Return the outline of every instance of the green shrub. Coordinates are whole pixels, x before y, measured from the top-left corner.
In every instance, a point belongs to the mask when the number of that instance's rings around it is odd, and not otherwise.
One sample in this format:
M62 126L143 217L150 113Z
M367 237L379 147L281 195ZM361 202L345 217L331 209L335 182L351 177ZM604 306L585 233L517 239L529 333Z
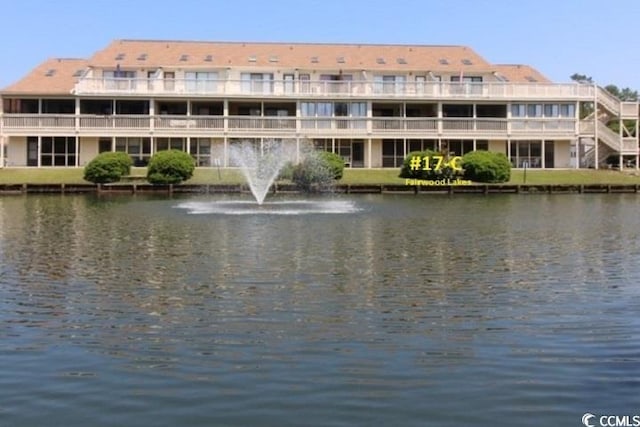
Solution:
M122 152L103 152L88 163L84 170L84 179L90 182L97 183L107 183L116 182L120 180L122 176L130 174L132 163L130 156L126 153Z
M405 158L400 173L400 178L407 178L429 180L455 179L462 176L462 170L456 170L450 163L452 157L432 150L425 151L411 152ZM425 158L429 158L429 168L425 171L426 162ZM415 162L418 157L421 161L418 166ZM460 167L457 163L455 166ZM414 167L412 169L412 161ZM441 161L440 165L437 164Z
M195 167L194 160L190 154L179 150L164 150L153 155L149 161L147 173L147 180L153 184L176 184L187 180L192 177Z
M326 165L329 170L330 174L334 180L339 180L342 178L345 165L343 158L339 155L335 153L324 151L316 153L322 163Z
M293 179L293 174L295 167L294 163L292 162L287 162L282 168L279 173L277 179L279 181L283 180L288 181L292 181Z
M328 152L314 152L293 168L292 181L301 188L308 191L316 187L323 187L332 185L337 180L342 178L345 164L342 157L334 153Z
M473 151L462 156L462 164L464 171L464 178L477 182L492 183L500 183L509 181L511 169L511 165L507 157L502 153L486 151Z

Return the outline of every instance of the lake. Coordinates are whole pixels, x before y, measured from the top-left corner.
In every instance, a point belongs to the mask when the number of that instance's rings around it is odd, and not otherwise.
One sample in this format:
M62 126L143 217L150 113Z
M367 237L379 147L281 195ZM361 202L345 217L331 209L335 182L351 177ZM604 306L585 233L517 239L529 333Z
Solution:
M0 426L425 426L505 426L580 425L583 414L637 415L640 387L640 197L636 195L386 195L272 197L260 209L241 197L203 195L167 196L28 195L0 197Z

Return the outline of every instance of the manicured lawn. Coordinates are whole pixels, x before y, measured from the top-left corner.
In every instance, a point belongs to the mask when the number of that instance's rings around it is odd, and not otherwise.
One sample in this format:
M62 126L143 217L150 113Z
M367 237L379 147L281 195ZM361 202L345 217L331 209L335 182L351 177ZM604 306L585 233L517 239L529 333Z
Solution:
M534 171L528 170L526 173L526 182L523 170L514 170L511 174L511 179L508 184L578 184L640 184L640 176L638 172L630 170L622 172L615 170L564 170Z
M615 170L571 170L527 171L526 182L523 170L514 170L509 184L640 184L640 172L632 170L622 172ZM24 183L43 184L49 183L56 184L64 183L68 184L87 183L83 178L83 168L5 168L0 170L0 184L20 184ZM343 178L339 183L348 184L404 184L404 179L398 177L399 169L345 169ZM197 168L192 178L186 183L193 184L236 184L246 182L238 169ZM131 175L146 175L146 168L132 168Z

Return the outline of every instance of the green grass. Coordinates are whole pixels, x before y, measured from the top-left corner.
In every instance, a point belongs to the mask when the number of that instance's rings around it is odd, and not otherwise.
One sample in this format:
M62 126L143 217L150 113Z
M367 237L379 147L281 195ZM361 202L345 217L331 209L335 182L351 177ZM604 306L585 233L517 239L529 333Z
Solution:
M509 184L640 184L640 172L631 170L622 172L615 170L527 170L526 181L522 170L514 170ZM83 178L83 168L5 168L0 170L0 184L21 184L25 183L42 184L68 184L87 183ZM404 179L398 177L399 169L345 169L343 178L339 183L346 184L404 184ZM237 184L246 182L238 169L197 168L187 184ZM146 175L146 168L132 168L131 175Z
M525 181L524 171L520 170L512 170L510 184L573 184L577 185L582 184L640 184L640 177L637 172L633 171L601 170L539 170L535 171L527 170Z

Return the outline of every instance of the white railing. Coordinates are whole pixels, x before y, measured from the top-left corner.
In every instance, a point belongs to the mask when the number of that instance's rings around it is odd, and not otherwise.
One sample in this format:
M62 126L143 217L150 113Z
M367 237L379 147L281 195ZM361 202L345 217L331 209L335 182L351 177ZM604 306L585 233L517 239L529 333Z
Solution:
M118 115L106 116L84 115L80 115L80 129L135 129L142 130L150 128L151 119L149 116L143 115Z
M588 120L581 120L579 124L579 128L580 134L585 135L593 135L595 132L595 122L592 118Z
M71 129L75 128L75 115L60 115L38 114L5 114L3 118L3 126L8 129L16 128L17 129L44 128L67 129Z
M251 130L274 131L279 131L290 132L296 130L296 118L294 117L286 118L288 117L269 117L236 116L228 118L228 126L230 131L237 130Z
M639 104L636 102L623 102L620 104L621 108L620 116L624 117L638 119L640 112Z
M533 132L552 133L575 134L576 121L573 119L550 119L533 118L529 119L513 119L510 121L511 133L526 133Z
M462 118L444 118L442 121L442 127L444 131L450 130L460 132L465 132L488 131L500 133L506 133L507 129L507 119L503 119L495 118L497 119L482 118L476 119L470 118L466 119Z
M616 151L620 151L621 145L621 139L619 134L613 131L603 124L599 124L598 129L597 136L599 140L600 140L610 147Z
M367 127L367 118L352 118L310 117L304 117L300 119L300 129L304 132L312 130L323 131L341 132L346 133L354 133L351 131L356 131L361 134L366 133Z
M2 124L4 131L21 130L38 131L44 129L76 130L101 131L135 130L140 131L160 130L178 133L187 131L212 130L233 132L251 130L274 133L304 132L310 130L366 135L372 133L463 133L484 132L498 135L505 135L509 132L518 134L529 133L533 135L537 133L575 134L576 121L572 119L548 119L543 118L531 119L481 118L454 118L420 117L414 118L392 117L298 117L256 116L214 116L160 115L156 116L140 115L57 115L3 114ZM593 121L581 121L580 126L581 133L593 133Z
M154 116L154 125L155 129L172 130L180 131L186 129L215 129L220 130L224 129L224 117L220 116L186 116L182 115L178 116Z
M622 150L621 150L623 154L638 154L638 148L639 150L637 138L633 137L626 137L622 139Z
M298 80L294 81L272 80L238 80L230 79L208 80L115 78L111 79L83 78L75 85L74 93L82 95L107 95L111 94L144 95L179 95L190 94L194 95L265 96L291 97L300 95L316 97L355 97L436 99L441 98L466 99L515 99L519 100L556 98L565 99L593 99L594 85L490 82L477 83L443 82L407 82L385 83L369 81L342 81Z
M616 116L620 114L620 100L606 90L600 87L598 87L597 97L598 103L602 105L609 111Z

